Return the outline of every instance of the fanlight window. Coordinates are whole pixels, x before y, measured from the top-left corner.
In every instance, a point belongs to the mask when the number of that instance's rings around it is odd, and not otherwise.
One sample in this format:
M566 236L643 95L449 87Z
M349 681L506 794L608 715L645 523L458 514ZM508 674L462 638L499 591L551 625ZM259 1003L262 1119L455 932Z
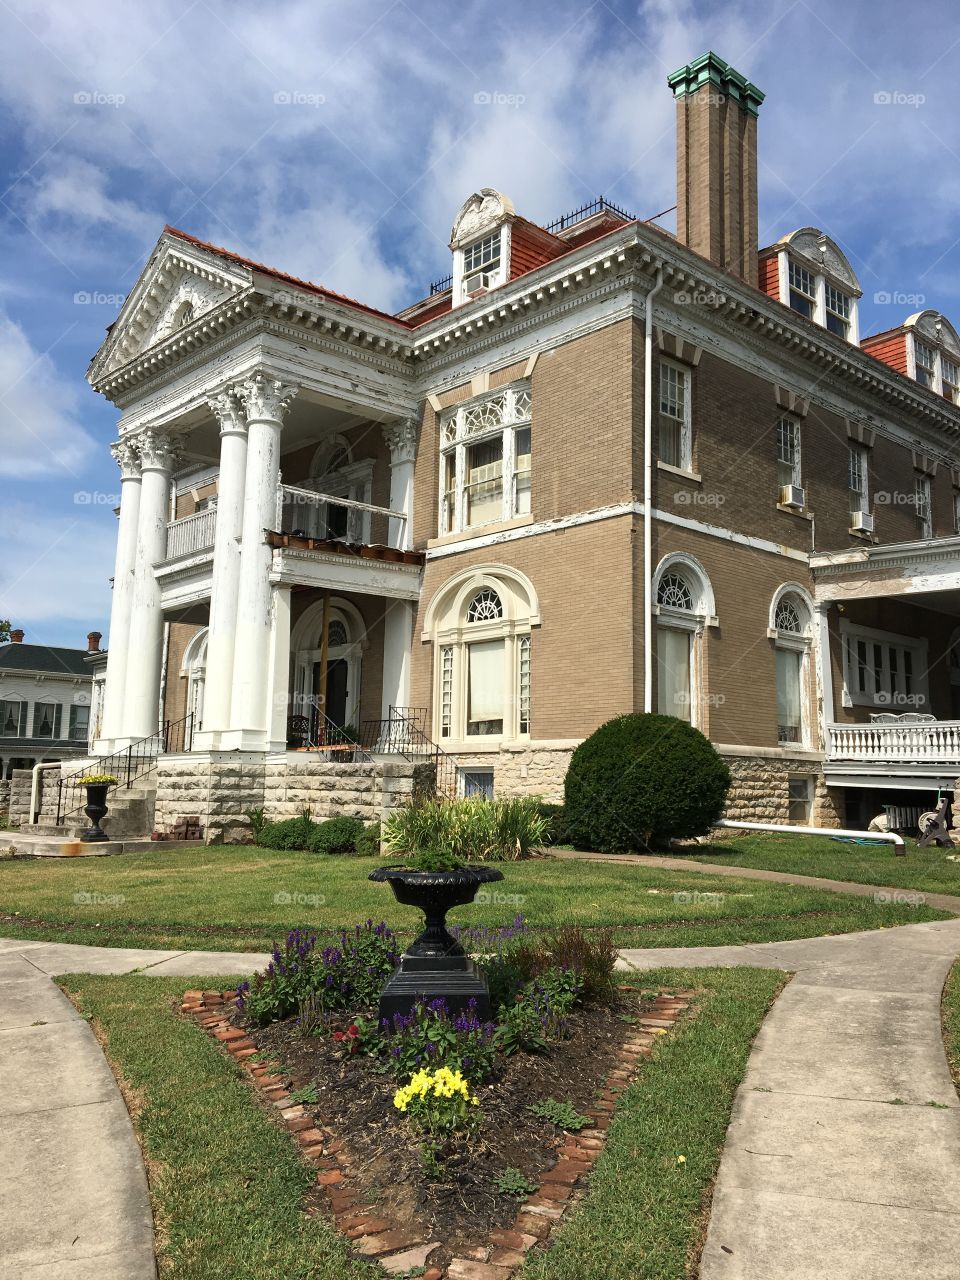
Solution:
M661 579L658 588L658 605L688 611L693 611L694 607L693 597L689 585L678 573L665 573Z
M503 614L502 603L498 594L490 588L484 588L478 592L468 608L466 620L469 623L490 621L502 618Z
M803 629L798 609L788 598L784 597L777 603L775 615L775 628L779 631L801 635Z
M328 646L333 647L342 646L348 644L348 639L346 629L344 625L341 621L334 619L329 623L328 632Z
M194 306L192 302L184 302L177 311L175 319L175 328L183 328L194 320Z

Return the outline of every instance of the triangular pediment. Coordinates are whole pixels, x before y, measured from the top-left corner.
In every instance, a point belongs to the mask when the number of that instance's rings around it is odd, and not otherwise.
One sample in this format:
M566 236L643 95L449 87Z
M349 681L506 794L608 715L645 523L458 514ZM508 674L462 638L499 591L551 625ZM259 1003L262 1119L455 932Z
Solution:
M88 377L92 383L163 343L181 329L187 331L191 325L251 284L251 270L219 257L165 230L137 282L126 299L116 321L90 366Z

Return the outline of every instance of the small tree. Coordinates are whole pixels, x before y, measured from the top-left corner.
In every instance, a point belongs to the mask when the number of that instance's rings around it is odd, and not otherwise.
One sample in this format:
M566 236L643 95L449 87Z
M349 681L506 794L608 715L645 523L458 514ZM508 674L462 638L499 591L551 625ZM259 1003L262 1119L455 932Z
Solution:
M9 620L0 619L0 643L10 642L11 624Z
M569 837L577 847L601 852L622 853L664 845L672 838L687 838L706 833L721 816L731 780L728 767L708 740L688 723L667 715L627 714L607 722L581 744L573 754L565 780L564 814Z

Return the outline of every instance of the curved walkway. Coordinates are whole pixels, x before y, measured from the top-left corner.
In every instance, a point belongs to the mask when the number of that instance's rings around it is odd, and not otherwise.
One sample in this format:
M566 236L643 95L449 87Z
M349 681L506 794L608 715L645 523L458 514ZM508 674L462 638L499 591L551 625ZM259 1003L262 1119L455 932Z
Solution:
M620 964L633 969L743 965L782 969L795 974L763 1024L737 1095L717 1180L700 1280L911 1280L955 1280L960 1249L960 1107L941 1039L940 998L944 979L960 949L960 919L833 937L731 947L623 951ZM150 1208L140 1154L118 1090L89 1028L44 975L71 971L232 977L263 965L267 956L210 952L144 951L0 940L0 1078L4 1079L0 1174L0 1277L4 1280L148 1280L154 1276Z

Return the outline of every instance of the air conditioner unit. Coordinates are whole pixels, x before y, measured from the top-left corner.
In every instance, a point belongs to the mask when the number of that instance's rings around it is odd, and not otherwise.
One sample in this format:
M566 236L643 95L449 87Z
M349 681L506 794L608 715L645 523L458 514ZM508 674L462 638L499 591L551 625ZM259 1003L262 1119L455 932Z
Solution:
M783 505L801 509L805 506L805 491L802 487L795 485L785 485L781 487L780 496L780 503Z
M467 295L471 297L478 295L486 291L490 287L491 281L491 275L487 272L479 271L465 277L464 282L464 290Z
M874 518L873 514L862 511L854 511L851 516L851 531L857 532L870 533L874 533Z

